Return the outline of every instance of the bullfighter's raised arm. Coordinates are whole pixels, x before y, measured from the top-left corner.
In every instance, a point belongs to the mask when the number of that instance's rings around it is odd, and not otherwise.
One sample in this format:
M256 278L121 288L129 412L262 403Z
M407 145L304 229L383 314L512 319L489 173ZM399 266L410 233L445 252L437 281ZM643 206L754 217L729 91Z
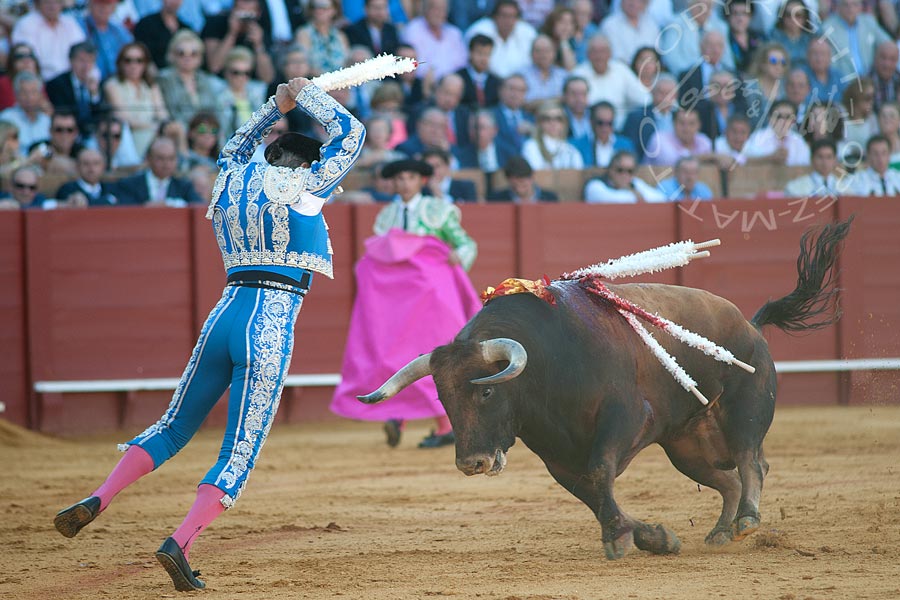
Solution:
M360 121L329 95L313 84L304 86L296 98L297 105L320 123L329 135L329 140L321 147L319 160L312 163L306 186L307 191L318 196L326 196L332 193L359 156L365 139L365 129Z
M312 163L303 189L318 196L330 195L347 173L360 154L365 137L365 129L361 122L329 95L311 83L303 87L296 97L296 104L320 123L330 135L329 140L321 147L319 160ZM273 96L251 116L249 120L239 128L221 151L218 163L220 170L226 171L238 164L247 164L259 144L278 120L293 107Z

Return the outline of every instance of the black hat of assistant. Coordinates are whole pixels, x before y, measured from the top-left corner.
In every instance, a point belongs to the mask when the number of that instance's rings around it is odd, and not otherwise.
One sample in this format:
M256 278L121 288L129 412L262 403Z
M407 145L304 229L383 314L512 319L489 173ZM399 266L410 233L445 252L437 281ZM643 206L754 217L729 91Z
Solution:
M314 161L319 159L322 142L308 136L294 132L288 132L281 135L273 142L267 146L264 154L266 161L271 164L280 158L285 151L296 155L306 162L312 163Z
M401 159L387 164L382 170L382 178L391 178L402 172L412 172L427 177L433 175L433 168L426 162L414 159Z

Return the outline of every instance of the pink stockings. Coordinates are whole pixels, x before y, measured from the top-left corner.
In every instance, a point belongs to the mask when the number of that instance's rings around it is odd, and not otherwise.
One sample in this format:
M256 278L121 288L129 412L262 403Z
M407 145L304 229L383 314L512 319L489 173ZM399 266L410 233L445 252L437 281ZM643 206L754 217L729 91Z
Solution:
M198 536L211 522L225 510L220 500L226 495L214 485L200 484L197 490L196 500L182 523L172 536L181 548L187 560L191 546Z
M195 502L180 526L172 535L187 558L192 544L197 537L224 509L221 500L226 494L216 487L208 484L201 484L198 488ZM126 487L154 469L153 460L147 452L137 445L131 445L102 485L90 495L99 497L101 501L100 510L104 511L114 497Z
M99 497L101 501L100 511L104 511L114 497L126 487L152 471L154 467L154 461L147 452L138 446L131 445L102 485L90 495Z

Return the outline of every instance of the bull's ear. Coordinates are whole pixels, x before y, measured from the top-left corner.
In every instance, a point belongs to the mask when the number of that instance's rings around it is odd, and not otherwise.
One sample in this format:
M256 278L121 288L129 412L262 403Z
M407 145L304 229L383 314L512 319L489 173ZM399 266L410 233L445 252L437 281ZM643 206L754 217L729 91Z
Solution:
M502 371L493 375L471 380L471 384L482 385L487 385L505 382L518 376L524 369L527 363L527 353L522 345L515 340L507 338L494 338L480 343L483 360L489 364L504 360L509 362L508 366Z

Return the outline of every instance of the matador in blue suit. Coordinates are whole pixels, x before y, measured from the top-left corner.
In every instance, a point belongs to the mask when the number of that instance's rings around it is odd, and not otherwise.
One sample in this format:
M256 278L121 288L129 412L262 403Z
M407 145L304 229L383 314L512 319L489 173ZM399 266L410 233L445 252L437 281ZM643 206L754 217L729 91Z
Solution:
M276 94L254 113L225 146L218 160L219 169L208 212L227 272L227 283L223 295L208 317L167 411L160 420L119 448L126 452L104 483L88 497L58 513L53 524L64 536L73 537L104 510L119 491L164 463L187 444L229 385L227 424L219 458L199 484L196 501L182 524L155 553L179 592L205 588L187 562L192 542L220 513L234 505L244 489L274 419L291 359L295 321L315 272L332 278L331 242L321 209L359 156L365 136L363 125L329 95L302 77L278 86ZM249 162L254 150L278 120L297 105L321 123L330 137L325 144L293 132L281 136L265 150L266 163Z

